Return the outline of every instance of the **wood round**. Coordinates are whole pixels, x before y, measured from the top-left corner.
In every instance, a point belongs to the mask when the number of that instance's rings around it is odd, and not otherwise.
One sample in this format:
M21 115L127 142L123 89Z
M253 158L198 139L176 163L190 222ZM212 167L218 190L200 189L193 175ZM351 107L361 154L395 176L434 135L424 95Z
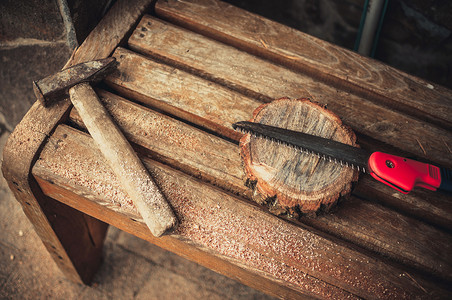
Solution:
M291 216L311 215L320 210L328 211L337 201L340 197L350 194L352 183L358 179L358 171L348 167L321 159L315 155L303 153L291 147L246 134L240 140L241 155L243 160L247 185L254 189L254 200L260 204L266 204L274 214L287 214ZM342 124L340 118L325 108L306 99L295 99L281 98L270 103L264 104L255 110L251 121L303 132L335 140L351 145L356 146L356 136L348 127Z

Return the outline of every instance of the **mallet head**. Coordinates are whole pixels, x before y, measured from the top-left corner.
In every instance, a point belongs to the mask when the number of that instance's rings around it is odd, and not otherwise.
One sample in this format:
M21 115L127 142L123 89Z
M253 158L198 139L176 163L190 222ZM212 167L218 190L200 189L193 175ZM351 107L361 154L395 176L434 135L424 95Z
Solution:
M113 57L109 57L104 59L96 60L78 64L52 75L46 77L37 81L33 81L33 88L36 96L45 107L49 106L52 103L61 99L66 95L67 95L70 88L82 82L96 82L101 80L107 76L114 68L113 68L116 64L116 59Z

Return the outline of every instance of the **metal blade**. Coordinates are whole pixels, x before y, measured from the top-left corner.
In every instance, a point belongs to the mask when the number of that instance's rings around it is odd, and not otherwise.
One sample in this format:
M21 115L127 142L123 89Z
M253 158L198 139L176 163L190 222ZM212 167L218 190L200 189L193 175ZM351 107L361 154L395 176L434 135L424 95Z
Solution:
M368 168L367 164L370 154L368 151L335 141L304 133L263 124L244 121L233 123L232 127L236 130L246 133L252 134L254 136L263 138L282 143L296 148L303 152L314 154L321 158L354 168L356 168L364 173L368 172Z

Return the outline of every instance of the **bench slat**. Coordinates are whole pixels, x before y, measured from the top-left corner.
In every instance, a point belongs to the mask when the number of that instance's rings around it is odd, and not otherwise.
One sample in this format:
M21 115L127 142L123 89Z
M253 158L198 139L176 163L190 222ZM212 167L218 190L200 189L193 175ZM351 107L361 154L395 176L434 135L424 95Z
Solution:
M170 244L172 238L183 241L253 273L258 274L296 291L324 296L342 297L346 295L338 287L363 298L373 298L377 296L400 297L412 297L416 295L445 296L448 292L410 272L409 273L359 252L343 246L303 228L287 222L267 213L254 205L240 201L232 195L194 179L194 178L142 157L144 162L172 206L180 222L174 236L165 238ZM102 214L112 209L120 214L130 201L121 191L118 183L105 163L89 136L61 124L57 129L42 152L32 171L46 193L59 200L102 219L106 219ZM139 218L135 213L134 220L125 217L125 224L119 224L113 219L104 220L130 232L134 230L133 226ZM108 208L94 209L83 209L83 203L95 201L102 203L111 203ZM78 197L69 200L67 195L63 195L62 191L66 190L91 201L78 202ZM62 190L52 190L52 185L62 186ZM184 256L183 247L176 252ZM129 210L127 216L134 215Z
M106 226L102 222L90 219L83 214L44 196L30 174L31 169L36 160L43 145L58 124L67 118L71 105L70 100L62 100L49 107L45 107L37 100L11 134L3 150L2 172L11 190L23 209L52 258L67 278L79 283L89 283L93 277L101 261L103 237L98 234L106 232ZM131 1L116 1L99 23L67 62L66 67L89 60L105 58L110 55L120 42L133 27L138 19L150 5L152 1L144 0L135 0Z
M360 95L379 103L384 103L390 107L399 110L448 129L452 129L452 117L449 110L452 104L452 91L438 85L430 83L395 69L375 60L371 59L272 21L217 0L187 1L168 0L156 2L155 11L158 16L242 49L269 59L295 69L328 84Z
M240 196L251 199L250 190L245 187L242 179L244 175L237 145L176 120L128 101L112 93L98 90L101 100L116 122L121 128L128 139L140 147L140 151L169 165ZM422 222L393 211L375 203L368 202L353 196L342 203L337 212L311 219L302 219L305 223L365 248L369 249L411 266L447 279L452 280L452 236ZM83 123L75 110L70 113L71 120L83 128ZM418 237L413 241L413 236Z
M360 134L372 137L421 157L443 164L452 166L452 156L444 153L450 154L450 147L448 143L452 138L450 131L446 131L396 111L375 104L364 98L338 90L330 85L317 81L306 75L297 73L226 45L151 17L145 16L129 39L129 46L133 49L169 64L213 81L224 84L233 89L241 91L250 96L266 101L283 97L300 98L312 95L314 100L327 105L329 109L341 117L344 122ZM123 68L124 72L136 72L139 65L125 62ZM121 85L120 80L114 80L115 83ZM140 90L146 89L145 85ZM138 75L137 80L142 78Z
M237 121L250 119L253 111L261 102L233 91L219 84L170 66L152 60L125 49L119 47L114 54L120 64L117 73L106 79L107 84L129 98L162 110L190 122L207 128L221 135L237 140L242 136L231 129L231 124ZM446 137L452 138L452 133L420 122L406 116L381 107L358 98L350 97L347 102L337 101L334 110L342 117L347 113L350 119L358 118L368 125L372 137L390 141L405 149L417 151L418 146L413 144L414 137L407 132L397 137L390 130L386 132L379 129L371 119L374 115L379 116L385 121L387 117L398 126L408 128L417 134L422 133L418 138L429 139L439 147L444 144L440 139ZM401 195L392 189L374 181L366 181L367 185L359 195L372 195L375 190L384 195L383 201L397 206L399 202L405 202L407 207L416 207L416 216L425 217L434 224L439 224L448 228L452 227L452 207L447 196L436 193L434 199ZM452 164L452 157L436 150L437 155L434 159ZM320 89L327 94L330 88L323 85ZM335 98L330 96L329 108L334 105Z

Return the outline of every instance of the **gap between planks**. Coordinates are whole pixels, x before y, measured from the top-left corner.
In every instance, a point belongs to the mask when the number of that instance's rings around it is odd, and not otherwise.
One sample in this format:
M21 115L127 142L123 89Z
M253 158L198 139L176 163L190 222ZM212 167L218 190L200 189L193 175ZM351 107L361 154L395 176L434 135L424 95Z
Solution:
M210 129L222 135L230 136L237 133L230 128L231 124L237 121L250 119L252 111L262 103L239 94L216 84L163 64L152 61L125 49L119 48L114 55L120 62L119 72L115 75L107 78L107 83L114 89L132 99L139 99L140 103L148 104L152 107L157 106L161 109L182 118L188 118L188 121ZM436 143L437 137L447 135L452 136L444 131L417 123L407 123L406 116L401 116L371 105L367 113L369 119L374 118L377 111L377 116L390 115L398 122L396 127L411 127L422 133L423 138L430 139L432 143ZM399 136L381 133L380 127L374 126L374 122L367 121L372 130L369 134L387 141L388 139L404 148L415 152L418 146L410 143L413 137L408 133L404 133ZM441 204L444 197L438 194L439 200L433 199L432 207L435 211L434 215L439 213L442 226L447 225L444 220L451 220L450 206L446 207ZM409 207L413 201L412 196L404 196L394 195L394 191L388 188L375 186L375 189L384 191L388 203L395 202L398 208L397 201L405 201ZM347 113L356 109L349 115L364 114L356 110L360 102L351 103L347 100L347 107L337 103L338 109L332 110L341 112L340 107ZM436 150L437 156L430 159L445 161L452 163L449 156L445 156L441 150ZM429 216L429 206L415 204L419 207L424 207L420 212L426 210L427 214L417 213L419 217ZM429 218L430 222L436 224L436 218ZM435 210L436 205L442 205L441 210ZM387 122L381 122L381 126L388 127ZM422 198L413 198L423 202ZM152 71L152 77L147 73ZM392 132L389 128L386 132Z
M405 296L418 294L421 290L410 280L403 276L404 271L358 252L334 243L309 231L274 217L251 205L235 200L233 196L214 188L202 184L189 176L179 173L168 168L145 159L145 163L164 192L181 221L181 225L176 233L232 259L253 268L257 268L266 273L270 272L271 276L283 276L282 280L298 285L300 281L305 282L304 272L350 291L362 297L372 297L376 294L382 295ZM102 157L91 147L92 141L87 135L69 132L62 126L50 137L56 140L43 150L41 157L33 169L33 174L39 177L47 178L56 184L77 193L83 192L79 185L93 185L88 189L95 195L108 201L108 197L102 189L109 186L109 190L118 191L118 185L102 162ZM448 293L431 283L413 275L429 293ZM116 206L115 210L120 212L123 206ZM80 180L80 175L87 176L85 180ZM262 254L253 256L254 251ZM119 195L119 201L125 197ZM60 145L55 149L54 144Z
M348 50L336 46L293 29L248 12L223 2L215 0L209 0L193 3L189 1L170 1L157 1L154 12L160 17L187 28L262 57L269 59L318 79L334 86L367 98L375 102L382 103L393 109L402 111L415 117L420 120L426 120L448 130L452 128L452 117L446 112L451 105L452 91L438 85L430 83ZM264 39L266 44L261 44Z
M105 91L97 90L100 98L115 120L121 127L128 139L140 147L144 153L188 174L200 178L225 190L251 200L250 190L243 185L243 173L237 145L231 143L146 108L128 101L120 97ZM419 230L414 230L409 226L403 225L414 222L411 218L400 215L395 212L372 203L364 202L356 197L351 197L332 215L323 215L313 219L306 218L302 221L337 237L341 238L377 253L382 253L408 265L412 265L447 278L450 268L447 257L447 241L451 237L416 220L416 228L424 228L420 231L427 236L431 237L435 236L441 243L436 243L435 252L419 243L413 243L410 236L418 234ZM367 180L363 183L368 185L368 189L381 190L380 183ZM83 127L81 119L73 109L70 116L73 122ZM397 222L401 225L397 228L389 227L388 223ZM436 257L441 257L445 260L442 264L438 264ZM387 191L388 195L393 195L395 191ZM366 228L366 234L362 234L362 228ZM361 186L361 194L366 190ZM373 221L368 222L369 215ZM383 243L380 237L385 237Z
M221 84L244 93L249 96L253 94L260 95L254 99L274 99L284 97L298 98L311 95L313 100L327 104L329 109L338 114L345 123L350 126L358 133L376 138L381 142L393 145L400 149L407 150L419 157L424 157L432 161L438 161L445 166L452 165L452 160L441 154L449 151L446 144L439 137L452 137L451 133L402 114L377 105L355 95L342 92L323 83L316 81L305 75L294 72L261 59L227 45L217 42L200 35L149 16L145 16L129 40L129 46L136 51L173 66ZM134 83L123 83L119 80L111 77L108 82L117 86L133 88ZM145 88L136 87L135 93L157 97L156 93L148 93ZM125 64L123 69L124 75L132 73L131 65ZM423 149L419 147L418 140L423 144ZM135 80L143 80L139 75ZM139 73L138 67L132 70ZM243 101L247 101L248 97L244 97ZM116 51L122 54L127 52Z

